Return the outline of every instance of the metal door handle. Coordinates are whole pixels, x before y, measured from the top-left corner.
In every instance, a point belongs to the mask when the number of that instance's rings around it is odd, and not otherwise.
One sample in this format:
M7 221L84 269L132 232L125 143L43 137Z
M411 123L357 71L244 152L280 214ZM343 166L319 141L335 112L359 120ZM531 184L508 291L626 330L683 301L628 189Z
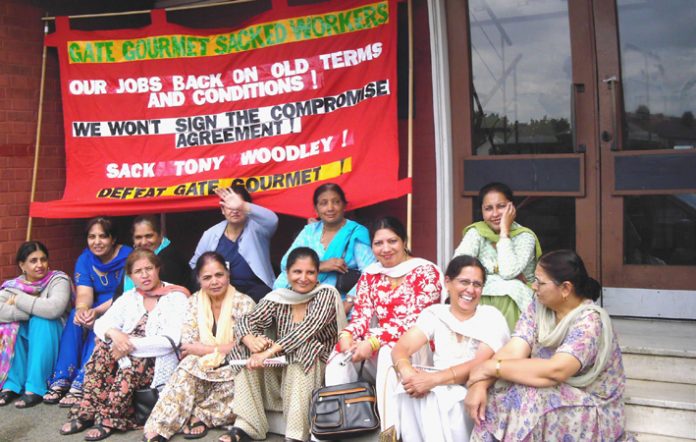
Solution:
M577 142L577 131L576 108L576 94L585 92L585 87L584 83L571 83L571 131L573 152L580 153L586 152L586 147L584 144L578 145Z
M608 87L611 92L611 135L604 130L601 135L602 141L606 142L611 141L611 145L610 147L611 151L615 151L619 150L616 142L617 136L616 138L618 124L617 123L617 90L618 80L616 76L611 76L602 80Z

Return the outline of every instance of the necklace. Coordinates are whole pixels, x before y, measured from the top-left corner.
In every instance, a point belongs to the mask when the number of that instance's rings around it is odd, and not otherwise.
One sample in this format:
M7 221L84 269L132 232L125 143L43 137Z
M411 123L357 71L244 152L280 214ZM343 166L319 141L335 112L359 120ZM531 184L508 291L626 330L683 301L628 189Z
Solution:
M97 269L95 266L92 267L95 273L98 277L100 281L103 286L109 286L108 273L104 273L98 270Z

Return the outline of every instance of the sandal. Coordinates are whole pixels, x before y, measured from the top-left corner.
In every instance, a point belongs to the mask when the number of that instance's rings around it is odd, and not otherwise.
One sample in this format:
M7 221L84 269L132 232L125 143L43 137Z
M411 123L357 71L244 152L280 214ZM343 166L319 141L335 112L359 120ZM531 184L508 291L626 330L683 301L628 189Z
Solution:
M82 398L82 392L73 390L69 391L58 403L59 408L70 408L74 405L80 402Z
M93 436L86 435L84 438L85 441L97 441L102 440L108 437L113 434L114 430L113 428L102 426L104 425L98 425L94 427L93 426L92 430L96 430L97 434Z
M30 408L41 403L43 400L42 396L37 394L31 393L26 393L21 396L15 404L15 408L21 409Z
M60 435L68 435L75 434L81 432L85 430L93 425L93 421L87 421L76 418L78 419L73 419L67 422L71 425L68 430L60 429Z
M67 388L51 387L47 393L43 397L43 403L51 405L58 404L60 400L64 397L67 392Z
M219 442L249 442L252 441L251 437L244 431L237 427L233 427L219 439ZM229 441L227 439L223 440L224 437L230 437Z
M208 433L209 429L203 421L199 420L191 424L188 428L189 433L184 433L184 439L190 440L199 439L205 437ZM196 433L192 433L192 430L202 428L204 429L200 432Z
M12 402L14 400L20 397L20 394L17 393L11 390L5 390L0 392L0 401L0 406L5 406Z

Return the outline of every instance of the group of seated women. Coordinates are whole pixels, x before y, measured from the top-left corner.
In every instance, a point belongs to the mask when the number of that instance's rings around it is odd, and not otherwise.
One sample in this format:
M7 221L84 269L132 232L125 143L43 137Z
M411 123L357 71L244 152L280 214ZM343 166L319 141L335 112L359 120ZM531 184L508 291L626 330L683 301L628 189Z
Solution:
M38 241L23 243L15 260L24 274L1 285L0 300L0 407L14 401L21 408L47 401L69 408L68 421L59 429L62 435L85 431L85 440L101 440L116 432L136 429L133 400L136 389L158 388L160 396L143 429L143 441L167 441L179 432L187 439L205 438L210 428L227 427L221 442L264 440L269 430L267 411L283 412L285 441L309 441L311 392L318 387L353 382L360 376L374 383L382 430L393 429L402 441L523 440L618 440L631 437L623 433L623 372L620 351L607 313L595 304L602 288L589 276L580 257L569 249L542 254L535 233L517 224L512 192L505 184L493 183L480 190L483 220L468 227L446 271L408 251L405 227L394 217L379 218L369 228L345 218L346 196L336 183L317 187L313 201L319 220L304 227L281 261L281 276L274 278L268 249L279 219L273 212L254 204L244 188L218 189L224 220L204 233L190 262L195 281L153 216L136 217L132 231L135 250L117 243L110 220L96 217L87 224L87 247L77 262L73 287L65 273L48 270L48 250ZM353 288L337 283L351 269L362 274ZM74 304L64 328L62 318L73 298Z

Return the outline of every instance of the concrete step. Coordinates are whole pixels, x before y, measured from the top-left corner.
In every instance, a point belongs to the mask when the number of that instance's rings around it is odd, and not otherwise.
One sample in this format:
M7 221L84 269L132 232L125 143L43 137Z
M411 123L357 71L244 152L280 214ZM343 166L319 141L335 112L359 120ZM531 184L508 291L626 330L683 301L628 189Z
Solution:
M683 384L696 384L696 358L690 358L629 353L623 351L623 359L626 377L630 379L646 380L650 380Z
M696 439L696 385L628 379L624 398L626 406L626 431L637 433L644 433L656 436L689 439Z
M664 320L615 318L611 319L615 330L618 335L621 348L624 353L653 355L658 356L669 356L687 358L696 358L696 321L678 321Z
M687 384L696 384L696 321L680 321L637 319L612 318L622 351L627 378Z
M693 439L688 439L663 436L653 434L645 433L633 433L633 434L638 442L686 442L693 441Z

